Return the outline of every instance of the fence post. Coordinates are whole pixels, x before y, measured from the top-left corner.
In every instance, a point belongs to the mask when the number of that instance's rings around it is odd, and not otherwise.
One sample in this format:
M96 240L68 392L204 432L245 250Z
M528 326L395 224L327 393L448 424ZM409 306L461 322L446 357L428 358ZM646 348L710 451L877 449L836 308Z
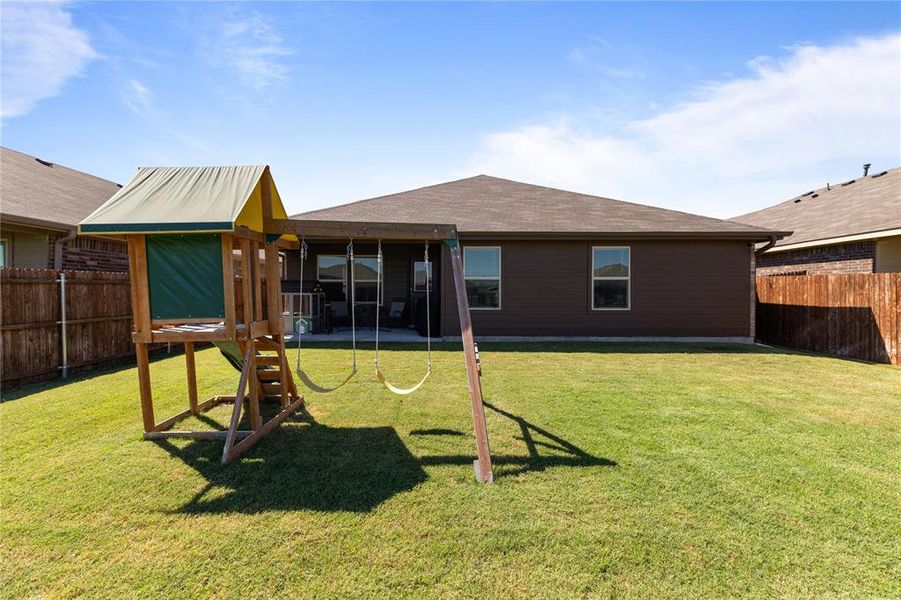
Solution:
M67 358L67 330L66 307L66 277L64 273L60 273L59 281L60 285L61 339L62 377L67 378L68 363Z

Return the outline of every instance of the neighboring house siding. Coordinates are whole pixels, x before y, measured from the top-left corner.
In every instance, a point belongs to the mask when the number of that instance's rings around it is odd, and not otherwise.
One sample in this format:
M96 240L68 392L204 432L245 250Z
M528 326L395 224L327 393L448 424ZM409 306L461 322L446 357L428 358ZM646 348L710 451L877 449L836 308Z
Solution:
M769 252L757 257L757 275L851 273L873 273L876 256L876 241L865 241L776 252Z
M52 253L49 242L49 235L40 233L19 231L11 231L5 225L1 234L6 250L5 265L12 267L35 268L47 268L52 265Z
M877 242L876 255L876 266L875 270L878 272L901 272L901 236L892 238L882 239Z
M748 271L751 267L748 243L739 241L633 241L623 240L585 241L464 241L463 246L500 246L502 250L501 309L497 311L471 311L475 336L749 336L751 321L750 309L752 286ZM631 247L631 309L626 311L592 311L590 291L591 246L627 246ZM442 336L460 335L450 269L444 267L442 281ZM442 265L448 265L449 255L445 248L442 258Z

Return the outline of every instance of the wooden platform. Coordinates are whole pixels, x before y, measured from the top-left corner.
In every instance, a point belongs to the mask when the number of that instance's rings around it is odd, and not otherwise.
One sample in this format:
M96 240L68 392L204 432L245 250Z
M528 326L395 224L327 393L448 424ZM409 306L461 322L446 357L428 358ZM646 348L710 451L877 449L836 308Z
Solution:
M247 328L241 323L236 324L234 337L230 336L224 322L217 323L190 323L158 325L154 322L154 327L151 331L149 343L168 342L211 342L232 340L237 341L244 341L248 339ZM255 338L270 334L269 321L256 321L251 324L251 336ZM132 337L134 342L143 342L147 343L146 336L134 333Z

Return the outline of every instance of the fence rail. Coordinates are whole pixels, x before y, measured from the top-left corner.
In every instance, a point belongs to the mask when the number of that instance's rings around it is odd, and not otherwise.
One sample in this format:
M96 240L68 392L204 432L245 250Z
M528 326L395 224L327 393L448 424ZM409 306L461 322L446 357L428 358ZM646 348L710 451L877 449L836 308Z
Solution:
M838 356L897 365L901 364L901 273L874 273L870 274L841 274L827 275L765 276L757 277L757 338L764 342Z
M1 268L0 273L0 351L2 355L2 386L8 387L60 376L64 366L71 372L110 363L133 355L130 288L127 273L72 271L45 269ZM63 330L65 330L65 363L63 347ZM66 283L60 282L62 274Z

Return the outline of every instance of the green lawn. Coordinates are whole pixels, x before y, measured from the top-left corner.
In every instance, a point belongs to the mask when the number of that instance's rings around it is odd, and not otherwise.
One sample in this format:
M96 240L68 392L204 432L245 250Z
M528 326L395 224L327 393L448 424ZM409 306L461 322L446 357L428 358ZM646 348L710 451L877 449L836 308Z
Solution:
M360 352L362 371L354 382L331 396L307 394L309 411L290 421L231 466L219 466L219 442L142 442L136 371L128 369L7 393L0 408L2 467L2 547L0 581L4 597L146 596L295 597L347 596L546 597L901 596L901 369L758 348L699 346L558 344L542 346L486 344L481 348L496 485L478 486L473 477L474 448L462 351L447 345L434 352L435 373L420 393L399 399L380 388L370 368L372 350ZM158 420L182 409L187 402L182 355L152 363ZM212 349L197 353L201 396L234 393L238 374ZM383 353L383 366L401 386L417 381L425 358L419 348ZM326 383L338 380L349 359L348 349L305 349L311 373ZM209 413L219 423L227 422L228 406ZM216 421L188 424L215 428Z

